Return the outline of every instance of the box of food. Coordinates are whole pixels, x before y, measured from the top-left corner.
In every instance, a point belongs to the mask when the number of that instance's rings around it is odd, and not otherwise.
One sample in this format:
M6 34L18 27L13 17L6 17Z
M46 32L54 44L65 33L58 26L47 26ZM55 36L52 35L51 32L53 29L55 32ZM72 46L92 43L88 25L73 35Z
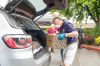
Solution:
M66 38L63 40L58 40L57 36L51 35L52 34L49 35L48 33L47 38L47 46L55 49L62 49L66 48L67 42Z

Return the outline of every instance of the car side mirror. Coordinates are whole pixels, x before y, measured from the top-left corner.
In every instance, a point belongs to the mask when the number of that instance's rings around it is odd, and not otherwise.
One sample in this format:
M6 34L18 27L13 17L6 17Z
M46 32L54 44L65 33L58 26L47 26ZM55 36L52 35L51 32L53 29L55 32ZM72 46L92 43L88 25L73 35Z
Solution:
M51 8L58 9L65 9L69 6L67 6L68 4L68 0L43 0L44 2L47 6L51 6Z

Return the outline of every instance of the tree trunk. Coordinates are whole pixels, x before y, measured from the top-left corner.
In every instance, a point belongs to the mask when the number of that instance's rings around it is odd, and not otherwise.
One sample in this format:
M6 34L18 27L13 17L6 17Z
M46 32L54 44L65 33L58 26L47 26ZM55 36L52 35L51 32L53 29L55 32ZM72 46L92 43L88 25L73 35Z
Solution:
M86 5L82 6L88 13L96 24L97 25L100 23L98 17L96 21L96 19L93 15L89 9L90 8Z
M100 26L100 21L98 21L97 20L96 25Z

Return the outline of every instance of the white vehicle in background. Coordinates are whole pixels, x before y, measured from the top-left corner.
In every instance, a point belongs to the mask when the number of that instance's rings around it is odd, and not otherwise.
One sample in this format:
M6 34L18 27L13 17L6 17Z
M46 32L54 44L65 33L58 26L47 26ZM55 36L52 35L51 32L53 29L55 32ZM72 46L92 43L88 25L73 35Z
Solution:
M50 56L50 52L48 51L48 47L46 45L46 39L44 31L39 27L35 23L33 20L34 20L34 18L40 15L44 14L50 9L55 8L62 9L63 6L65 8L64 4L67 4L64 2L62 2L66 0L0 0L0 66L49 66L50 61L51 57ZM38 7L43 6L40 8ZM59 5L57 3L58 1Z

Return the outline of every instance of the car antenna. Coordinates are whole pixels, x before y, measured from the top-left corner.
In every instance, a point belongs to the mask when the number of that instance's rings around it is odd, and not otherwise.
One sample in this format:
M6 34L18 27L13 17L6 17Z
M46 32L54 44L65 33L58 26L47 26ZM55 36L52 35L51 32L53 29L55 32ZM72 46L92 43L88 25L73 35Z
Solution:
M21 0L8 12L8 14L12 12L23 0Z

